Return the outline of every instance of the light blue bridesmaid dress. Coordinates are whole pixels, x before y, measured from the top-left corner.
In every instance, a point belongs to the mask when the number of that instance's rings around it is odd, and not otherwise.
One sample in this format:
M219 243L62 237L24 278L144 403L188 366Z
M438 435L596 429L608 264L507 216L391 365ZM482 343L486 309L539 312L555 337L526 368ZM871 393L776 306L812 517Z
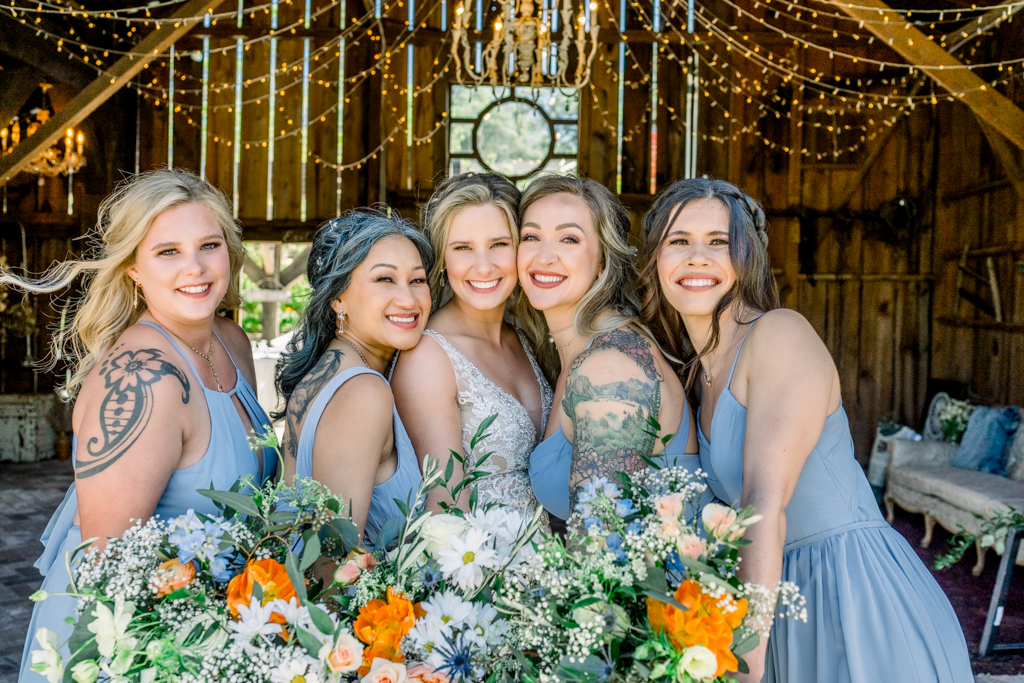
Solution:
M231 398L238 396L254 428L262 432L271 427L271 421L259 404L253 390L228 352L237 376L236 386L229 392L220 392L204 386L189 357L163 329L149 322L140 322L159 331L179 352L189 366L197 386L202 387L210 417L211 431L208 449L200 461L187 468L173 472L154 511L154 516L169 519L185 514L189 509L210 515L219 513L212 500L197 493L198 489L228 490L241 476L250 475L258 479L261 473L260 461L248 443L248 434ZM41 588L49 593L65 593L70 583L65 556L82 542L81 528L73 523L78 506L74 482L40 538L46 549L35 564L44 578ZM67 617L74 617L77 600L67 596L54 596L35 604L23 652L19 683L46 683L44 677L30 670L31 650L40 648L34 637L38 628L45 627L57 633L61 642L66 642L74 629L63 621ZM263 449L262 470L264 480L275 474L278 460L274 449ZM65 659L70 655L64 646L62 653ZM73 452L77 451L77 439L73 439Z
M535 496L548 513L565 521L570 516L569 483L573 446L568 442L560 426L551 436L539 443L530 456L529 473ZM684 403L683 417L677 432L659 455L654 455L652 459L663 467L682 467L693 473L700 467L698 454L685 454L689 433L689 406Z
M369 511L364 531L365 541L368 547L373 547L380 529L390 518L403 514L394 501L396 499L406 502L415 494L421 482L421 475L415 451L397 411L393 406L393 426L395 445L398 457L398 465L395 474L386 481L374 487ZM365 374L376 375L386 382L384 375L365 367L350 367L339 373L322 389L313 402L304 420L297 446L296 476L312 478L313 449L316 430L324 411L332 397L345 382L358 375Z
M845 410L841 406L825 420L821 435L806 461L787 509L782 579L796 584L807 601L808 622L778 619L771 630L764 683L877 683L884 680L905 683L973 683L969 653L958 619L944 593L905 539L884 521L863 471L854 456L854 447ZM741 494L746 410L731 393L731 383L736 364L735 358L727 382L720 396L712 419L709 442L698 425L700 460L714 494L727 503L738 504ZM753 322L740 342L737 357Z

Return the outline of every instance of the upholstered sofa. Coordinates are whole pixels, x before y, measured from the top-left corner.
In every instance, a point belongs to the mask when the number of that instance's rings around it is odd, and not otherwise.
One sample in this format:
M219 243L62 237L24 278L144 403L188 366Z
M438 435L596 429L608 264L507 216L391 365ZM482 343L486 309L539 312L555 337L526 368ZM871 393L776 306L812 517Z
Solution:
M952 467L952 462L959 446L938 441L893 440L890 444L890 458L884 501L890 523L897 505L905 510L923 513L925 517L925 535L921 542L922 547L929 547L936 522L952 533L964 530L976 536L980 535L982 518L990 518L996 510L1011 507L1024 512L1024 429L1020 429L1010 446L1007 467L1008 477ZM977 541L977 561L973 569L974 576L983 572L987 549ZM1017 556L1017 564L1024 565L1024 547Z

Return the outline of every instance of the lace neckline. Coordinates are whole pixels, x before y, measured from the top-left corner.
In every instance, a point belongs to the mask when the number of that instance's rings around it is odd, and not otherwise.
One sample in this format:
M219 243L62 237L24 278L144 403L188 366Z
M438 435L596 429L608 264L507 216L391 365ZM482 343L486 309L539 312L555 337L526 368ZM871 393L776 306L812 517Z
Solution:
M546 395L545 389L550 391L528 342L520 329L514 328L530 363L538 383L541 402L541 420L540 431L536 433L536 426L528 410L519 399L489 378L464 354L442 335L434 330L428 329L424 331L434 337L450 355L454 355L474 373L476 378L496 390L501 396L505 397L521 410L535 430L535 442L537 434L543 435L546 430L548 416L546 406L550 399Z

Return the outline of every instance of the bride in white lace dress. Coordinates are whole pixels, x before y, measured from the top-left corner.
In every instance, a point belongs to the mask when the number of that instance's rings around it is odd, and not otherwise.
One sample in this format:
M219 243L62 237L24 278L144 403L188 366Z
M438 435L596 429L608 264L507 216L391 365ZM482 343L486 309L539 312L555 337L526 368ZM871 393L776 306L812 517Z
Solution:
M397 407L420 460L428 453L446 465L450 448L477 460L486 453L494 452L479 468L488 474L477 482L479 503L503 503L532 514L538 506L528 475L530 453L545 433L553 393L532 348L545 338L540 322L519 291L516 269L518 188L505 179L494 174L465 174L453 177L438 187L424 210L424 225L438 258L429 278L436 308L417 347L400 355L391 381ZM470 443L482 422L492 415L498 416L486 431L488 435L470 454ZM440 511L439 502L454 502L439 488L428 500L428 507ZM511 300L511 312L523 329L515 327L504 320ZM455 503L462 509L468 508L469 493L466 489ZM462 474L456 465L454 484Z

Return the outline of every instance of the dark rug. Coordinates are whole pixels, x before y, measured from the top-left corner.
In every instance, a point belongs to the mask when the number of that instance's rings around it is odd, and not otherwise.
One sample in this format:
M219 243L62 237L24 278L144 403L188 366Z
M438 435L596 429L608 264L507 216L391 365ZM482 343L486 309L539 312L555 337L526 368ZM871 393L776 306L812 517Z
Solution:
M971 574L976 558L973 546L958 564L946 570L932 572L949 599L961 623L972 658L972 665L974 673L1005 674L1019 674L1024 672L1024 652L995 653L981 659L977 654L1001 557L989 550L984 572L978 578ZM951 534L936 525L931 546L926 549L919 547L924 531L923 515L910 513L897 509L894 526L911 544L929 568L934 558L947 552ZM1015 567L1001 625L998 630L996 643L1024 642L1024 567Z

